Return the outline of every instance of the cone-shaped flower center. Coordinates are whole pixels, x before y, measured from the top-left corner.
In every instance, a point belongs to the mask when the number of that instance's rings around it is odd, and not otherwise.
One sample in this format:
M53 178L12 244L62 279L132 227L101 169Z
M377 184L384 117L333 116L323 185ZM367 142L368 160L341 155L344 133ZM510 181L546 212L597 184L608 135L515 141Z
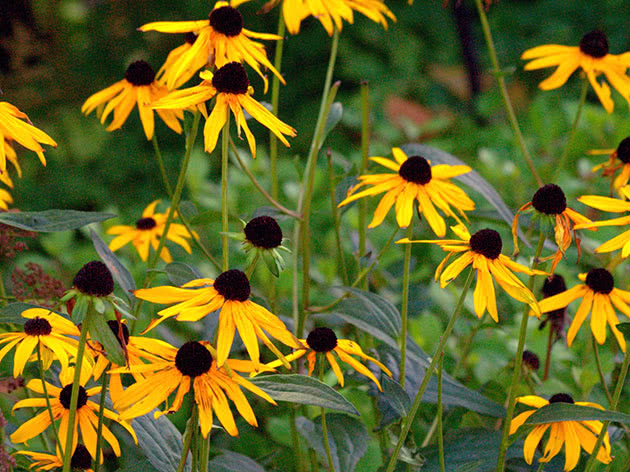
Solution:
M192 32L189 32L185 34L185 42L191 45L195 43L196 40L198 35L196 33Z
M212 80L212 84L220 93L239 94L246 94L249 86L249 82L246 71L240 63L234 62L230 62L218 69L215 73Z
M283 236L282 231L275 219L269 216L261 216L251 219L244 228L244 232L247 239L252 245L265 249L272 249L281 245Z
M550 215L555 215L560 214L566 210L566 199L564 193L560 187L554 184L547 184L537 190L532 199L532 205L538 212Z
M545 298L564 292L566 290L566 286L563 276L556 274L554 274L549 277L545 279L542 289L542 292Z
M630 164L630 137L626 137L626 138L622 140L618 146L617 151L617 156L620 160L626 164Z
M580 49L583 53L595 58L601 58L607 55L609 50L608 41L604 33L597 30L594 30L584 35L580 41Z
M103 297L109 295L113 292L114 286L112 274L104 263L100 261L91 261L83 266L77 273L73 281L73 286L81 292L88 295L99 296Z
M136 228L140 230L149 230L157 226L156 220L151 217L146 217L138 220L137 220L136 224Z
M592 270L588 272L586 279L586 285L590 288L596 293L609 294L613 290L614 286L614 279L611 273L605 269L602 268L592 269Z
M71 393L72 389L72 384L68 384L62 389L59 396L59 400L63 407L70 410ZM79 390L77 400L77 410L84 406L87 402L88 398L86 390L83 386L79 386Z
M220 274L216 279L213 286L217 292L227 300L233 300L243 302L249 298L251 292L251 288L247 276L241 271L236 269L232 269Z
M24 325L24 333L30 336L34 336L49 335L52 330L50 323L45 319L39 317L35 317L26 321Z
M324 353L332 351L337 345L337 337L332 329L325 327L320 327L312 330L308 335L306 340L309 347L316 352L322 352Z
M206 347L204 347L201 343L194 341L186 343L180 347L176 355L175 362L176 367L182 374L193 378L203 374L209 371L212 363L212 356Z
M427 160L420 156L410 156L400 167L398 173L404 179L410 182L423 185L428 183L432 177L431 167Z
M491 229L482 229L471 236L469 243L472 251L482 255L489 259L496 259L501 254L502 246L502 241L499 233Z
M74 469L87 470L91 468L92 464L92 458L90 454L85 446L81 444L77 444L76 448L72 456L71 461L71 468Z
M566 403L574 403L574 401L572 397L568 394L564 393L558 393L554 395L549 399L549 403L555 403L559 402Z
M229 6L223 6L212 11L209 16L210 24L215 31L229 37L233 37L239 35L243 28L243 21L241 13L237 10Z
M125 79L132 84L136 86L144 86L149 85L154 82L155 77L155 73L152 67L146 62L142 60L134 62L130 64L125 74Z
M121 340L119 336L119 323L115 320L108 320L107 323L109 327L121 345L122 346ZM129 342L129 331L126 325L121 323L120 325L122 328L122 333L124 340L126 346Z
M540 363L539 359L537 355L531 351L527 350L524 350L522 356L523 364L529 368L533 370L538 370Z

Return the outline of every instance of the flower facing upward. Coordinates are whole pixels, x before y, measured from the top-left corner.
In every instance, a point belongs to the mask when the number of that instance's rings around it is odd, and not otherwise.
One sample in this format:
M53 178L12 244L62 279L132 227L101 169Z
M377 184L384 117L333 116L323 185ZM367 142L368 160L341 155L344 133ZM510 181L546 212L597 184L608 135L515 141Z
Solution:
M29 456L34 461L29 468L41 471L48 471L54 469L61 469L63 466L63 457L60 457L60 451L57 449L57 455L21 450L15 453ZM83 470L89 472L93 472L92 465L92 457L86 447L82 444L77 444L71 459L71 468L73 471L78 470Z
M205 150L209 153L213 151L216 145L218 137L226 122L230 109L235 118L239 137L242 129L244 130L252 156L256 158L256 144L255 139L248 126L243 112L243 108L256 120L268 128L286 147L290 146L284 135L295 136L297 131L280 120L262 105L250 96L253 92L246 72L242 65L236 62L229 62L217 70L214 75L209 71L200 72L200 76L203 80L200 85L186 89L175 91L153 105L156 109L176 109L181 110L189 107L200 106L205 113L205 102L216 96L216 102L213 109L204 126Z
M39 129L32 125L26 114L22 112L16 107L7 102L0 102L0 172L4 173L6 170L6 161L11 159L15 153L10 143L14 141L37 154L42 164L46 166L46 160L44 154L44 150L41 144L44 144L56 147L57 143L49 136ZM7 149L11 149L12 153Z
M527 436L524 442L524 457L528 465L532 463L536 449L546 431L549 430L549 436L544 450L544 454L538 462L546 463L559 453L564 444L565 450L565 462L564 471L573 470L578 464L582 447L590 455L602 429L602 421L561 421L550 423L537 424ZM509 434L514 434L525 422L531 416L539 409L551 403L561 402L603 409L600 405L588 402L575 402L570 395L563 393L557 393L548 400L534 395L521 396L517 398L518 402L536 409L523 412L511 420ZM602 445L596 457L601 462L608 465L612 460L610 455L611 449L608 433L606 433Z
M110 242L109 247L112 251L116 251L131 241L143 261L147 261L151 246L154 250L158 249L160 237L162 236L170 208L164 213L159 213L155 212L155 207L161 200L156 200L145 208L140 219L136 222L135 226L121 225L117 225L112 227L107 230L107 234L118 235ZM184 225L171 222L166 238L182 247L187 253L191 254L191 249L188 240L191 236ZM163 246L160 256L163 261L167 263L173 262L169 249Z
M212 427L213 411L227 432L234 437L239 434L228 402L228 398L233 402L240 415L251 425L256 427L257 423L254 413L241 389L244 388L275 405L275 401L258 387L234 372L251 372L259 368L259 364L248 361L229 359L226 363L232 371L230 376L223 368L218 368L205 342L186 342L180 349L167 345L162 350L163 360L129 368L117 369L113 372L129 372L140 371L146 373L145 379L130 386L119 400L114 402L114 406L121 411L121 418L129 419L144 415L168 400L169 395L177 389L172 405L162 412L155 412L155 417L177 411L181 407L184 397L192 387L194 398L199 410L199 420L203 437L206 438Z
M379 157L373 157L369 159L397 173L390 173L359 176L360 182L350 190L348 197L339 203L339 207L361 198L386 192L379 202L371 222L368 227L372 228L381 224L394 203L398 225L403 228L409 226L413 217L414 201L418 202L418 211L424 214L433 232L439 237L444 237L446 230L445 220L437 212L436 207L445 214L454 218L461 223L458 217L451 208L452 204L465 219L464 211L469 211L475 208L474 202L458 187L450 182L450 178L470 172L472 168L462 165L452 166L443 164L432 166L428 160L420 156L408 156L399 148L393 148L392 151L395 161ZM359 188L366 185L372 186L370 188L357 192Z
M501 253L502 247L502 241L499 233L491 229L482 229L471 236L466 228L462 224L451 228L460 239L430 240L411 241L407 238L400 239L397 243L430 243L438 245L448 254L437 267L435 274L435 280L440 279L440 286L444 288L461 273L463 269L470 265L476 270L477 280L474 292L474 306L476 314L480 319L487 309L494 321L498 323L498 316L493 278L512 298L528 304L538 317L541 313L534 294L514 275L512 271L533 275L548 275L542 271L530 269L513 261ZM462 253L457 259L444 269L447 262L455 253Z
M190 47L175 60L164 74L168 88L173 89L190 78L197 71L207 65L219 68L230 62L246 62L263 78L266 92L268 81L260 69L261 65L269 69L284 83L286 82L268 59L263 45L250 39L279 40L279 36L272 34L257 33L244 28L242 14L224 1L219 1L210 14L208 20L172 22L155 22L140 26L139 31L156 31L164 33L195 33L197 37Z
M623 186L627 185L630 179L630 136L625 138L621 141L616 149L610 149L592 150L587 153L593 155L600 155L602 154L609 155L609 160L592 168L593 172L603 168L602 175L611 177L611 187L615 189L623 199L623 194L619 191ZM615 178L614 175L621 168L621 172Z
M619 289L614 287L614 278L610 272L602 268L596 268L585 274L579 274L579 279L585 282L556 295L544 299L539 302L540 309L544 313L563 308L578 298L583 298L567 333L567 342L570 347L577 333L587 316L591 313L591 329L594 337L599 344L604 344L606 337L606 323L608 323L621 348L625 353L626 345L623 335L616 326L619 322L613 306L630 318L630 292Z
M525 65L525 70L530 70L558 66L555 72L538 85L543 90L549 90L557 88L564 84L577 68L582 68L602 104L609 114L613 111L614 106L609 85L605 82L599 82L596 77L600 74L604 74L609 83L630 103L630 78L625 74L630 64L630 52L619 55L608 54L609 48L608 41L604 33L594 30L583 36L578 47L574 47L552 44L535 47L524 52L520 58L532 61Z
M82 113L87 115L98 108L97 113L100 117L102 125L113 111L113 120L105 130L112 131L121 128L136 104L147 140L152 140L154 132L154 116L150 104L168 94L168 89L164 86L157 83L155 79L155 74L152 68L147 62L140 60L130 64L125 74L125 78L105 89L92 95L86 100L81 109ZM182 133L182 128L178 120L183 119L183 111L158 110L157 113L167 126L177 133ZM105 109L99 108L106 103Z

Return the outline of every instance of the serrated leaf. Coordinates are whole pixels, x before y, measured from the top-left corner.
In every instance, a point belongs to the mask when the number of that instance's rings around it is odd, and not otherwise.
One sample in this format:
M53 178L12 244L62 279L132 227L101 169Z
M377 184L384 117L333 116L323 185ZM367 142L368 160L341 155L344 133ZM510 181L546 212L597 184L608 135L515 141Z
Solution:
M176 472L182 452L182 436L174 425L164 415L154 420L153 411L143 416L134 419L133 426L138 438L138 445L143 451L149 461L155 468L161 472ZM191 464L190 457L188 457L184 470L188 472L191 470Z
M212 459L209 463L209 469L213 472L265 472L265 469L255 461L247 456L227 450L222 450L220 455Z
M110 328L103 315L93 312L85 317L84 322L90 334L91 338L99 342L105 350L107 359L114 364L121 366L126 364L124 353L120 343L115 335Z
M623 334L626 341L630 341L630 322L623 322L625 323L620 323L616 325L616 328Z
M90 235L95 249L101 259L109 269L116 281L122 289L127 299L131 301L135 298L132 292L136 289L136 284L131 274L94 230L90 230Z
M77 229L91 223L103 221L117 216L110 213L77 211L75 210L60 210L54 209L37 212L4 212L0 213L0 223L26 230L37 232L53 232Z
M267 393L275 400L280 401L284 401L301 404L319 406L338 411L354 415L359 416L359 413L354 406L339 393L327 385L317 379L303 375L295 374L274 375L276 374L257 377L249 380Z
M174 262L169 264L165 267L165 271L171 283L179 287L192 280L204 278L197 270L197 269L187 264L179 262Z
M601 410L597 408L561 402L555 402L540 408L528 418L525 424L535 424L548 423L562 421L588 421L592 420L599 421L612 421L624 423L630 423L630 415L624 413L607 410Z
M36 308L45 309L64 317L65 318L67 316L46 307L37 306L39 305L20 302L15 302L7 305L7 306L0 308L0 323L10 323L23 325L28 319L21 317L21 313L29 309Z
M333 413L326 416L329 443L332 459L336 471L352 472L360 459L366 452L369 439L368 433L364 425L356 419L343 414ZM321 424L321 416L312 421L304 417L298 417L295 422L298 431L318 454L325 464L327 463L327 456L324 445Z

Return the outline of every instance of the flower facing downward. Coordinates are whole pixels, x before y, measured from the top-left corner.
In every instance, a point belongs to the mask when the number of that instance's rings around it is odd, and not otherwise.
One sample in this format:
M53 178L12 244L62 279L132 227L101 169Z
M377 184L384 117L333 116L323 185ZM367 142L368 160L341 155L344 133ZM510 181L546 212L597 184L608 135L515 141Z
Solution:
M602 176L611 176L611 186L623 199L624 195L620 190L623 186L627 185L630 180L630 136L625 138L621 141L616 149L610 149L592 150L587 153L593 155L600 155L602 154L609 155L609 160L601 164L594 166L592 170L594 172L603 168ZM621 168L621 172L615 178L614 175Z
M47 471L58 468L61 469L63 466L63 458L60 454L60 450L57 450L57 455L21 450L15 453L29 456L34 461L29 468L41 471ZM77 444L71 459L71 468L73 471L78 470L83 470L89 472L93 472L92 465L92 457L86 447L82 444Z
M380 225L391 208L394 204L398 225L403 228L409 226L413 216L414 202L417 201L418 209L426 218L433 232L440 238L446 234L446 223L437 211L436 207L446 215L454 218L461 223L458 217L452 210L451 205L465 218L464 211L469 211L475 208L474 202L458 187L450 182L450 178L470 172L471 168L463 165L453 166L443 164L433 166L422 156L408 156L399 148L393 148L392 151L395 161L379 157L371 157L370 160L396 172L359 176L359 183L350 190L348 197L340 203L339 207L361 198L386 192L380 201L374 213L374 217L368 227L372 228ZM357 190L367 184L370 188L357 192Z
M528 464L532 463L536 449L546 431L549 430L549 435L544 450L544 454L538 462L546 463L559 453L563 445L565 449L565 462L564 471L573 470L578 464L582 447L590 455L602 429L602 421L583 421L560 421L535 425L531 432L526 437L523 450L525 460ZM575 402L570 395L563 393L557 393L548 400L534 395L521 396L517 398L517 402L536 409L523 412L511 420L509 434L514 434L536 410L552 403L562 402L603 409L600 405L588 402ZM610 455L611 449L608 433L606 433L601 447L596 457L601 463L608 464L613 460Z
M601 82L596 79L599 74L604 74L609 83L630 103L630 78L625 74L630 64L630 53L614 55L608 53L609 49L607 38L602 32L595 30L583 35L578 48L553 44L535 47L526 51L522 54L521 59L532 61L525 65L525 70L532 70L554 66L558 66L555 72L548 78L538 85L543 90L549 90L557 88L564 84L577 68L582 68L602 104L609 114L613 111L614 106L609 85L605 81Z
M193 61L189 64L187 68L178 74L177 73L182 60L196 42L197 34L192 32L185 33L184 43L169 52L166 60L156 74L156 78L157 82L163 85L168 85L170 82L173 86L168 89L174 89L178 88L189 80L202 68L208 64L208 58L198 54Z
M565 327L567 320L566 307L551 311L546 313L546 318L539 324L539 330L542 330L549 321L550 325L551 332L555 333L555 339L566 338ZM557 274L554 274L544 280L542 289L543 297L546 298L553 296L566 291L566 284L563 277Z

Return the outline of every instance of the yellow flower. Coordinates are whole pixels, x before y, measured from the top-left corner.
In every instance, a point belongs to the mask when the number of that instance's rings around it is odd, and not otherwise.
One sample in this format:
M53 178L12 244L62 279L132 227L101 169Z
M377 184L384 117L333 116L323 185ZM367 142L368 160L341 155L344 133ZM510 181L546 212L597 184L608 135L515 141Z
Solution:
M0 146L0 172L6 172L6 160L14 159L14 153L9 152L7 148L11 148L10 141L14 141L27 148L35 152L38 156L42 165L46 165L46 161L41 144L51 145L56 148L57 144L49 135L32 125L26 114L22 112L16 107L6 102L0 102L0 142L5 144Z
M256 120L271 130L286 147L290 146L284 135L295 136L297 132L293 128L281 121L262 105L250 96L253 92L245 70L242 65L236 62L230 62L217 70L214 75L208 71L201 72L200 76L203 80L201 84L197 86L173 92L163 99L153 105L156 109L173 109L180 110L190 107L198 106L205 112L205 102L216 96L216 102L213 109L204 126L205 150L209 153L214 150L220 133L227 119L229 109L235 117L239 137L242 129L244 130L252 156L256 158L256 144L255 139L248 126L243 112L243 108Z
M493 278L512 298L528 304L539 318L541 312L534 295L511 271L534 275L547 275L547 273L537 270L530 269L513 261L501 253L502 247L502 241L499 233L491 229L482 229L471 236L466 228L462 224L451 228L459 239L443 240L430 240L412 241L407 238L400 239L397 243L430 243L439 245L448 254L438 266L435 273L435 281L439 276L441 289L445 287L460 274L467 266L472 265L476 271L477 279L474 295L474 306L476 314L480 319L487 309L494 321L498 323L498 316ZM444 269L448 260L456 253L462 253L457 259Z
M539 302L540 310L544 313L564 308L577 299L582 298L580 305L567 333L567 342L570 347L577 333L587 316L591 313L591 328L593 335L599 344L604 344L606 337L606 324L607 321L621 348L625 352L626 345L623 335L616 327L619 321L615 312L613 305L620 311L630 317L630 292L619 289L614 287L614 278L610 272L602 268L597 268L579 275L579 279L586 282L556 295L546 298Z
M630 179L630 137L627 137L621 141L616 149L601 149L588 151L588 154L595 155L609 155L609 160L601 164L594 166L592 170L594 172L603 168L602 176L611 176L611 187L623 197L623 194L619 191L623 186L627 185ZM614 175L621 168L621 172L615 178Z
M166 21L149 23L139 28L140 31L156 31L164 33L196 33L197 37L193 44L175 60L165 73L164 78L169 89L173 89L190 78L197 71L207 65L219 68L231 62L247 62L264 80L266 92L268 84L267 78L260 69L260 64L271 70L283 84L284 80L268 59L263 45L250 39L279 40L279 36L272 34L257 33L243 28L243 19L241 13L224 1L218 1L207 20L171 22ZM183 80L187 75L188 79Z
M614 107L610 87L605 81L601 82L596 79L599 74L604 74L609 83L630 103L630 78L625 74L630 64L630 51L620 55L613 55L608 53L609 49L608 41L604 33L594 30L583 36L578 47L567 46L552 44L535 47L526 51L522 54L521 59L532 61L525 65L525 70L530 70L558 66L555 72L549 77L539 84L539 88L543 90L555 89L563 85L577 68L581 68L585 73L590 83L607 112L611 113Z
M359 176L360 183L351 189L347 198L340 203L339 207L361 198L387 192L381 199L376 209L372 220L368 227L372 228L381 224L394 203L398 225L403 228L410 225L413 215L414 200L418 201L418 211L424 214L433 232L439 237L444 237L446 230L446 223L437 211L436 207L445 214L454 218L461 224L460 220L451 208L452 204L465 219L464 211L469 211L475 208L474 202L458 187L450 182L450 178L470 172L471 168L463 165L453 166L443 164L431 166L430 161L420 156L408 156L399 148L393 148L392 151L395 161L379 157L373 157L369 159L397 173L390 173ZM363 185L371 185L367 190L356 192Z
M527 210L531 207L537 212L539 216L550 218L553 223L555 240L557 247L556 253L552 256L541 260L553 259L552 266L550 272L552 275L557 265L562 258L569 247L574 237L575 237L579 260L581 254L580 241L575 234L575 229L572 224L590 224L590 220L567 206L564 193L560 187L554 184L547 184L537 190L531 201L521 207L515 215L512 225L513 242L516 250L518 250L518 221L519 215Z
M57 448L57 455L53 455L49 454L23 450L16 451L15 454L27 455L34 461L29 468L41 471L48 471L56 468L61 469L63 466L63 457L60 456L60 452ZM88 472L93 472L92 465L92 457L86 447L82 444L77 444L71 459L71 466L72 470L84 470Z
M110 242L109 247L112 251L116 251L130 242L132 242L138 253L143 261L147 261L151 245L156 251L163 232L170 208L164 213L155 213L155 207L161 200L155 200L145 208L142 214L142 218L137 221L135 226L121 225L117 225L112 227L107 230L107 234L111 234L118 235ZM183 224L171 223L166 238L171 241L181 246L187 253L191 254L191 248L187 240L191 235ZM160 256L163 261L168 263L172 262L172 258L168 249L165 245L162 249Z
M155 303L168 304L177 303L158 312L159 318L151 322L143 334L170 317L177 316L178 321L197 321L220 309L217 342L217 364L222 367L228 356L237 329L252 361L259 363L259 351L257 337L278 356L282 356L263 331L268 332L272 337L292 348L302 347L298 341L287 329L284 323L276 316L263 307L249 300L251 289L247 276L239 270L233 269L222 273L214 280L208 278L192 280L181 287L164 286L134 291L135 297Z
M306 354L309 368L308 373L309 376L313 373L315 366L317 354L324 354L341 386L344 387L344 377L339 365L332 352L335 352L341 361L347 363L358 372L366 376L376 383L377 387L382 391L382 387L374 374L360 362L352 356L357 356L364 360L368 360L374 363L389 376L392 377L391 371L376 359L370 356L366 355L358 344L351 340L345 339L338 339L336 335L332 329L325 327L314 328L308 335L307 338L299 341L306 346L297 350L284 358L289 362L300 358ZM276 367L280 366L282 362L277 360L265 365L268 367Z
M565 450L565 462L564 471L573 470L578 464L582 447L590 455L602 429L602 422L598 421L585 420L583 421L560 421L535 425L524 441L524 458L528 464L532 464L535 452L545 432L549 429L549 436L544 451L544 455L538 461L542 463L548 462L559 453L564 444ZM569 394L559 393L552 396L549 400L533 395L522 396L517 398L517 402L537 409L522 412L511 421L509 434L514 434L527 419L539 409L551 403L561 402L603 409L600 405L589 402L575 402ZM601 462L608 465L612 460L610 455L611 449L608 433L606 435L596 457Z
M193 61L179 74L175 75L178 70L182 60L186 58L185 56L195 43L197 38L197 34L192 32L185 33L185 40L183 44L170 51L165 62L158 71L156 75L156 79L158 83L165 85L171 89L178 88L193 77L200 69L208 65L209 58L202 55L196 55ZM169 87L169 80L172 84L172 87Z
M0 188L0 209L4 210L8 210L9 205L13 203L13 199L11 195L7 190Z
M91 371L82 369L80 381L76 418L74 428L74 439L73 448L75 448L78 441L77 429L81 430L81 436L86 447L92 457L96 457L97 438L96 431L98 420L99 405L89 400L89 397L99 394L101 390L101 386L87 389L83 387L91 376ZM70 400L74 374L74 368L69 368L60 372L59 379L62 389L46 382L46 386L54 420L60 419L58 430L58 438L66 438L69 425L69 414ZM19 427L10 437L13 443L22 443L42 433L51 423L50 414L46 407L46 397L21 399L14 405L13 410L28 407L44 407L43 411ZM108 442L117 456L121 454L119 442L107 426L103 423L102 428L103 439ZM120 419L119 415L108 409L104 409L104 417L117 422L130 433L137 445L137 439L134 431L126 421ZM27 383L26 388L40 394L45 394L41 380L35 379ZM65 447L65 441L62 441L61 447ZM102 464L102 454L99 460Z
M105 130L111 131L121 128L136 104L147 140L153 139L154 129L154 117L151 105L154 101L167 95L168 89L155 81L155 73L149 64L144 61L140 60L131 63L125 74L125 78L105 89L90 96L83 105L81 109L82 113L88 115L94 110L106 103L105 109L99 108L96 114L100 116L100 120L103 125L113 111L113 120ZM182 110L172 111L157 110L158 114L168 127L177 133L182 133L182 128L178 120L183 119L183 114Z
M177 389L177 392L170 407L161 412L155 412L154 417L178 411L181 406L184 396L189 392L192 382L192 388L199 413L199 420L203 437L206 438L212 427L213 411L227 432L234 437L239 434L228 402L228 398L233 402L240 415L251 425L256 427L257 423L254 413L240 387L242 387L275 405L275 401L267 394L259 388L233 371L250 372L261 366L249 361L227 359L227 364L233 372L231 376L222 368L218 368L205 342L192 342L186 343L178 349L172 346L165 347L162 354L165 360L134 367L118 369L113 372L148 372L145 379L130 386L119 400L114 402L114 406L121 411L121 418L129 419L144 415L168 400L170 394Z

